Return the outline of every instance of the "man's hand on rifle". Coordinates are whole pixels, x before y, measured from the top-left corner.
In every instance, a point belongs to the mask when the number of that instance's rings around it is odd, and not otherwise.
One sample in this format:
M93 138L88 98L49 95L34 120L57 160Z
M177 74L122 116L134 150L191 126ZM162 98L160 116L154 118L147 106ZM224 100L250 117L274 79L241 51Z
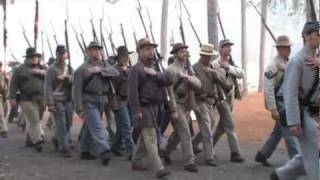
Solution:
M173 120L177 120L178 118L178 112L173 112L171 115L171 117Z
M271 115L274 120L276 120L276 121L280 119L278 111L275 109L273 110L271 110Z
M17 103L15 99L10 99L10 104L12 108L17 106Z
M32 73L34 74L45 75L46 73L46 71L41 69L32 69Z
M189 80L190 76L188 74L181 72L180 71L179 77L183 79Z
M49 105L48 107L48 111L51 112L55 112L56 110L55 105Z
M136 113L134 116L135 119L142 120L142 113Z
M57 78L62 81L63 80L65 80L66 76L63 74L62 74L57 77Z
M301 127L301 125L293 125L295 126L290 126L289 129L290 133L294 136L299 137L302 135L303 135L303 131Z
M316 68L320 66L320 58L316 57L308 56L305 58L305 64L314 68Z
M93 74L98 73L100 73L102 70L102 68L98 66L94 66L89 68L88 67L88 72Z
M144 67L144 70L146 74L152 75L152 76L157 74L156 70L152 69L154 68Z

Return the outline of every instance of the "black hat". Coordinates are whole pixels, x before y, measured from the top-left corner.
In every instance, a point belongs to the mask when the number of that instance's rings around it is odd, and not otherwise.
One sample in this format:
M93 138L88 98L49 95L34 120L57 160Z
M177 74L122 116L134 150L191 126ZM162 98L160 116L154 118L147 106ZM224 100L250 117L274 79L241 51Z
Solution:
M29 58L35 56L41 57L42 55L36 51L36 49L32 47L28 48L27 47L26 54L24 57Z
M311 22L306 22L304 26L302 31L302 35L309 34L311 34L313 32L319 32L320 26L319 21L309 21Z
M129 56L127 55L134 53L131 51L129 52L126 46L119 46L117 49L117 54L116 58L120 57L121 56Z
M47 63L47 65L53 65L51 64L55 63L56 60L54 59L56 58L50 57Z
M219 47L220 49L227 45L233 45L235 44L228 39L223 39L225 40L221 40L219 43Z
M86 48L89 49L95 48L102 49L102 46L98 43L99 42L93 41L91 42L90 42L88 47Z
M174 43L172 50L171 49L170 54L174 54L180 50L181 49L187 49L188 47L188 46L182 43L176 43L175 45Z
M65 53L67 51L65 46L63 45L58 45L56 48L56 53Z

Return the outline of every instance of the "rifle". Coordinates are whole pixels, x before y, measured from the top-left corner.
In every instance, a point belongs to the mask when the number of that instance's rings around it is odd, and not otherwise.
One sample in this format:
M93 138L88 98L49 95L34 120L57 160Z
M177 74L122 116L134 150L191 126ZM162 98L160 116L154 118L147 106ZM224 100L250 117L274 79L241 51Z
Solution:
M194 32L195 35L198 41L199 45L200 48L201 46L201 41L197 32L195 29L195 28L191 20L191 15L188 9L187 8L186 4L185 4L184 0L180 0L180 4L181 2L180 7L181 5L182 4L188 16L188 20L193 32Z
M20 21L21 28L22 26L22 31L24 38L27 43L29 47L33 47L32 46L26 34L26 31L22 23Z
M161 60L162 58L160 54L157 49L158 48L154 48L155 59L155 63L156 67L157 68L159 72L164 72L164 67L162 65ZM140 8L138 10L141 21L146 33L147 38L149 37L146 28L143 17L142 18L141 9L141 5L139 1L140 0L137 0ZM151 18L149 13L148 13L150 24L150 31L153 43L155 43L155 41L152 29L152 23ZM169 95L169 90L166 88L164 88L164 92L166 97L166 99L169 103L171 100L171 99Z
M85 54L85 49L83 47L79 38L79 34L78 33L73 25L74 24L71 24L73 31L74 31L77 42L83 54Z
M41 31L41 40L42 54L42 58L45 62L45 57L44 48L44 44L43 35L43 31Z
M68 73L71 74L72 74L71 58L70 49L68 34L68 18L69 20L68 15L68 9L66 4L67 16L65 20L64 19L65 31L65 41L68 54Z
M108 16L109 21L109 25L110 31L108 32L106 27L105 30L106 30L108 34L108 38L110 42L112 51L115 56L116 54L116 49L117 49L113 41L113 37L112 33L113 35L113 30L112 29L110 16Z
M80 34L81 39L82 41L83 47L85 50L87 46L86 45L85 40L83 36L83 29L79 20Z
M239 85L236 78L233 78L234 83L235 87L234 94L235 98L241 100L242 97ZM226 35L223 27L220 15L220 9L218 5L218 9L219 9L217 16L218 14L218 19L221 31L224 39L226 39ZM230 65L237 67L233 60L231 53L229 56L229 61ZM223 97L220 95L219 95L220 99L225 99L225 97ZM220 86L218 89L218 92L218 94L222 94L220 93L222 92L219 92L220 91L222 90L219 90Z
M128 49L127 43L124 31L123 26L121 23L120 26L121 32L125 47ZM130 57L129 59L129 65L131 66L132 65L131 62Z
M106 55L108 56L106 57L109 57L109 53L107 47L103 33L103 18L101 18L100 21L100 31L101 35L100 33L101 37L101 42L103 47L104 47Z
M35 2L35 14L34 29L34 47L37 48L38 31L39 13L39 1L37 0Z
M53 37L55 41L56 45L58 45L59 44L57 38L55 29L51 21L50 23L53 33Z
M44 30L47 41L47 44L49 48L51 56L52 57L54 57L53 51L49 40L48 33L47 35L46 30L45 32Z
M261 19L261 21L265 27L267 31L273 40L275 42L276 42L276 38L275 36L269 27L266 22L265 17L263 17L261 13L256 6L252 1L249 1L249 2L254 8L256 12L260 15ZM217 16L220 17L220 16L221 15Z
M98 41L98 39L96 31L94 26L93 19L90 19L91 26L92 30L93 38L94 41Z
M148 32L143 18L142 13L142 9L141 4L139 0L137 0L138 4L138 6L137 10L142 24L143 28L145 32L146 37L149 38Z

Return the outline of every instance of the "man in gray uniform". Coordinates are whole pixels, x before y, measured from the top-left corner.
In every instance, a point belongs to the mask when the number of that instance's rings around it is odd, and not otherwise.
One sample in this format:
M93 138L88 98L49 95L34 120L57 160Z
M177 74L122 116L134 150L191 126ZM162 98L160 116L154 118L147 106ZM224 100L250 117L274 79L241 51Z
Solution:
M189 126L189 122L192 120L189 117L190 111L194 109L190 103L190 101L195 101L195 99L190 99L195 97L189 93L193 93L193 89L197 89L201 87L201 83L199 79L194 75L194 72L188 61L188 55L187 46L181 43L178 43L173 46L173 48L171 52L174 56L174 62L166 70L173 75L174 79L172 98L175 98L177 105L178 115L178 119L171 121L174 131L169 139L177 138L181 141L182 149L184 155L185 163L184 169L189 172L199 172L195 164L195 156L193 150L192 143L192 139ZM166 155L169 156L178 143L178 141L168 141L166 148ZM191 71L192 74L187 73Z
M40 64L41 53L36 52L36 48L28 48L26 51L26 58L25 62L21 66L17 68L13 74L10 86L10 100L12 108L17 106L17 92L20 92L19 97L19 104L21 107L23 115L26 121L26 140L28 136L29 136L34 147L39 153L43 150L41 145L43 141L41 134L40 120L45 108L44 103L44 98L43 94L44 86L44 79L46 71L44 69Z
M311 22L307 22L303 28L302 35L304 42L304 47L289 62L285 73L284 86L284 97L287 120L287 124L292 135L297 136L300 144L301 149L300 154L297 155L284 166L276 169L271 175L271 180L288 180L297 179L302 175L306 174L309 180L319 180L319 159L318 138L317 129L318 125L320 96L319 81L319 66L312 66L305 60L314 59L316 54L316 50L319 46L320 42L319 34L320 26L318 21L313 21Z
M166 96L169 95L165 91L169 89L163 89L172 85L173 83L173 78L168 72L157 72L154 68L156 61L154 52L154 48L158 45L151 43L150 39L144 38L138 41L137 47L137 51L139 55L139 62L132 67L129 73L128 82L128 96L129 104L132 114L134 126L136 128L140 128L141 130L135 153L132 160L132 170L146 170L145 166L142 164L142 160L147 156L152 164L157 177L160 178L169 175L171 172L165 169L158 154L157 131L159 118L160 106L168 100ZM172 106L169 108L173 118L177 118L176 107ZM170 101L174 101L174 99L170 99ZM172 103L174 106L175 102Z
M121 152L122 142L124 141L127 153L128 160L131 161L134 149L134 144L132 136L132 124L130 118L128 107L128 82L129 60L129 54L131 54L125 46L120 46L117 50L117 55L116 57L117 63L114 67L119 71L120 75L113 78L113 81L116 93L116 102L112 104L112 108L114 112L115 116L116 126L117 129L115 137L113 141L112 148L112 152L117 156L122 156Z
M64 45L59 45L56 49L56 54L57 60L49 68L46 75L45 82L45 93L44 91L47 106L49 111L53 114L55 122L55 137L58 143L58 148L61 156L66 158L71 157L71 154L69 148L70 129L72 124L73 112L73 107L71 93L72 95L72 90L73 72L72 68L67 65L68 54L66 49Z
M81 139L81 159L93 159L91 152L95 149L98 153L102 161L102 165L108 165L110 158L110 147L108 143L108 135L106 130L103 126L101 118L106 96L110 89L110 78L119 75L118 71L108 64L102 59L101 52L102 46L96 42L91 42L87 48L86 53L88 58L75 72L74 76L73 95L75 111L84 122Z
M291 159L298 153L297 146L293 138L290 134L288 130L285 126L285 115L283 98L283 94L281 94L280 89L282 87L285 69L290 54L291 48L291 44L289 38L286 36L279 36L276 42L276 46L278 54L272 61L265 71L264 80L264 92L265 106L271 113L272 119L276 120L275 121L275 125L272 132L260 151L256 154L255 161L260 162L265 166L272 166L267 159L271 157L282 137L283 137L286 143L287 148L289 157Z

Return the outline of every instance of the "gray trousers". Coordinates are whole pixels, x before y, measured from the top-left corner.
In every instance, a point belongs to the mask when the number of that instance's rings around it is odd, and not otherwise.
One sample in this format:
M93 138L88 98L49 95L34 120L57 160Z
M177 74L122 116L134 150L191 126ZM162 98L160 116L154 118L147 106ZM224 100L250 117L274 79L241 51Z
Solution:
M288 128L282 126L279 121L275 121L275 125L272 132L269 137L266 141L261 150L260 153L267 158L270 158L273 153L274 152L282 137L284 138L288 152L289 158L292 159L297 153L298 155L298 147L293 137L290 133L288 129Z
M201 136L204 149L205 159L208 160L214 159L213 139L213 126L214 122L213 111L213 107L205 102L197 102L199 109L200 110L195 112L199 126Z
M240 147L238 139L234 129L233 117L232 116L231 108L228 102L226 101L222 101L217 103L217 109L219 113L220 117L220 120L216 130L213 136L213 147L217 143L223 134L226 133L231 153L240 153Z
M307 175L309 180L319 180L319 153L317 141L317 127L318 125L316 121L316 117L311 117L308 112L304 111L303 116L304 116L303 127L303 135L297 139L299 140L301 152L283 166L275 170L276 171L281 180L294 180L299 178L300 176Z
M189 125L190 118L189 120L188 116L187 116L190 112L180 105L178 105L178 119L174 120L172 120L172 125L174 129L174 131L169 139L172 141L168 141L168 143L166 147L166 152L169 156L173 150L177 145L181 140L181 143L183 154L185 161L185 165L192 164L194 163L195 157L193 150L192 144L192 140Z
M63 150L69 148L70 129L72 124L73 112L73 107L72 102L55 102L56 111L53 113L56 126L55 127L55 138L56 138L58 142L59 150Z

